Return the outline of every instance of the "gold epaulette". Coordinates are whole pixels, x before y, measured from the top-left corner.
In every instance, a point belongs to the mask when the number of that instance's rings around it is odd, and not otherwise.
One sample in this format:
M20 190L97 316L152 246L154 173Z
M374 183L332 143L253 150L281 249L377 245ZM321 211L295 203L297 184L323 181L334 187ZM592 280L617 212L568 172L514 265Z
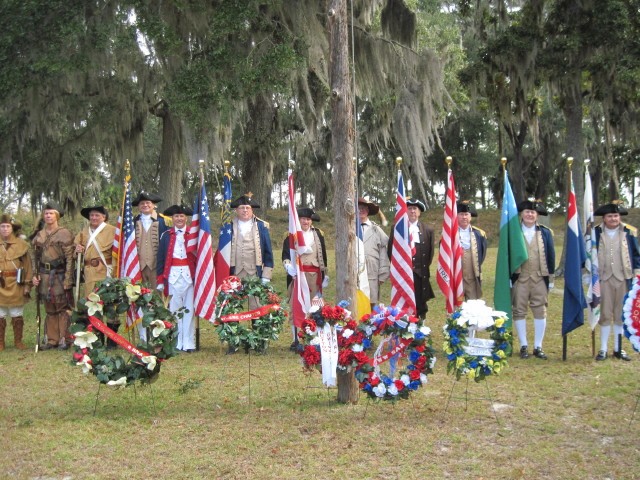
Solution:
M485 238L487 238L486 233L486 232L478 227L472 225L472 229L479 231L481 235Z
M319 229L321 228L314 227L323 238L325 236L323 230Z
M171 227L173 226L172 217L164 215L165 214L159 213L158 214L159 216L163 218L167 227Z
M631 225L624 223L623 222L623 226L628 229L633 236L637 237L638 235L638 233L637 228Z
M553 230L546 226L541 224L538 224L538 226L547 230L551 233L551 234L553 238L554 234Z
M268 222L254 215L255 219L263 223L267 229L270 229L270 226Z

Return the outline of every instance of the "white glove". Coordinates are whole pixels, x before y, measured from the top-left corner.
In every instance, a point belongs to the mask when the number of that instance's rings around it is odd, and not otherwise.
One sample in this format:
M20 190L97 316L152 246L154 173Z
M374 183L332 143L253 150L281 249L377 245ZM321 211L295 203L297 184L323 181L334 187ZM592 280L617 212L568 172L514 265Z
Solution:
M270 283L270 279L266 278L262 278L261 280L263 284L267 284Z
M164 284L160 283L161 284L158 284L156 288L157 288L157 290L162 292L164 289Z
M554 286L554 284L555 283L551 282L549 284L549 291L553 290Z
M297 271L296 267L292 264L291 263L287 263L286 265L285 263L285 267L287 274L291 276L291 277L295 277L297 275Z
M326 274L322 282L322 287L323 289L328 287L329 285L330 277L327 275Z

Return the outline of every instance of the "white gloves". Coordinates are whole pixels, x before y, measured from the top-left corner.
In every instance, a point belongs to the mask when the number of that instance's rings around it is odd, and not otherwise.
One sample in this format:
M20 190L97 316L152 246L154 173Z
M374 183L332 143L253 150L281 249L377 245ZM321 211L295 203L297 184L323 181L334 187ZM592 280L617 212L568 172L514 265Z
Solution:
M551 282L549 284L549 291L553 290L554 286L554 284L555 283Z
M270 283L270 279L266 278L262 278L261 280L263 284L267 284Z
M323 289L328 287L329 285L330 277L327 275L326 274L322 282L322 287Z
M160 283L161 284L158 284L156 288L157 288L157 290L162 292L164 289L164 284Z
M291 263L287 263L286 265L285 263L285 267L287 274L291 276L291 277L295 277L297 275L297 271L296 267L292 264Z

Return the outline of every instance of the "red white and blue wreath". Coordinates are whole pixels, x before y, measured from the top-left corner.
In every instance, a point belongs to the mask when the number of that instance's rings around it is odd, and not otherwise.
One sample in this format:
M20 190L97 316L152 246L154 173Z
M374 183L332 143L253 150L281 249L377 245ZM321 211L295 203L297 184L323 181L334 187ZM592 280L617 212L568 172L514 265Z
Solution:
M507 315L503 312L495 311L486 305L483 300L470 300L465 302L452 314L447 317L447 322L444 326L444 339L443 348L448 360L447 373L455 373L457 380L464 376L475 381L480 381L491 375L499 373L507 364L507 358L511 353L511 335L505 325ZM475 333L479 331L486 331L490 333L490 339L475 338Z
M233 349L243 348L247 353L251 350L265 352L270 340L277 340L287 317L286 311L280 307L281 299L270 283L263 283L260 278L252 277L241 279L235 276L228 276L222 283L217 292L213 323L221 341L226 342ZM246 301L249 296L256 297L261 306L255 310L244 311ZM247 321L253 321L249 325Z
M72 317L71 333L74 337L74 350L72 364L82 367L84 374L92 373L100 383L115 387L129 386L136 381L147 383L155 380L159 374L162 362L176 355L177 331L176 317L166 307L159 293L133 283L127 278L103 280L86 298L80 299ZM140 341L136 347L106 325L130 310L141 316L141 327L149 330L146 341ZM132 356L127 360L118 353L111 355L104 344L107 336Z
M640 275L637 275L634 280L631 289L625 297L623 309L623 323L625 335L629 339L633 349L638 352L640 352Z

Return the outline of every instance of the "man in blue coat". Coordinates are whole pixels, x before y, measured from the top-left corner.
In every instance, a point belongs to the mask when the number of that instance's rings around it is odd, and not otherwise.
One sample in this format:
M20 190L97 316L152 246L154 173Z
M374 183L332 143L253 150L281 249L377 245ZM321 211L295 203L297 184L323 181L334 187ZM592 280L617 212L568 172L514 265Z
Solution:
M518 335L520 346L520 357L524 359L529 358L527 337L526 322L527 310L531 309L534 320L534 345L533 356L546 361L547 357L542 348L542 342L545 334L548 299L548 292L552 288L555 269L555 251L552 232L548 227L538 224L538 215L546 216L547 212L540 200L526 200L518 203L518 210L521 214L521 225L529 258L514 274L512 278L512 301L514 326Z
M608 359L608 339L613 323L614 337L614 358L628 361L632 360L621 347L621 339L623 331L622 318L622 310L625 296L630 289L632 278L640 273L640 249L638 244L636 228L623 223L620 217L629 213L618 201L598 207L594 214L603 217L603 223L595 227L595 234L598 257L601 292L600 317L599 321L601 336L601 349L596 357L596 361L602 361Z

